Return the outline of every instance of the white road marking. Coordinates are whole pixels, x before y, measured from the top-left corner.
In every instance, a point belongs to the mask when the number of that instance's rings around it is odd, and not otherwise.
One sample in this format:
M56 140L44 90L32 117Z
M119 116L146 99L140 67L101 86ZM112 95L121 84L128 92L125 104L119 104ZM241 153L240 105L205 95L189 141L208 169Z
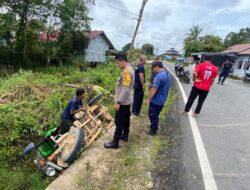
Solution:
M249 177L250 175L250 173L216 173L213 175L217 176L228 177Z
M250 125L250 123L239 123L237 124L199 124L199 126L206 127L228 127L241 126L245 126Z
M200 165L202 173L204 184L205 186L205 190L217 190L217 185L216 185L213 173L208 159L201 136L199 132L198 126L194 117L192 117L192 111L190 111L188 115L189 120L193 135L196 148ZM187 99L187 97L183 88L179 80L171 70L166 67L166 68L172 75L176 80L178 84L184 100L184 101L186 105Z

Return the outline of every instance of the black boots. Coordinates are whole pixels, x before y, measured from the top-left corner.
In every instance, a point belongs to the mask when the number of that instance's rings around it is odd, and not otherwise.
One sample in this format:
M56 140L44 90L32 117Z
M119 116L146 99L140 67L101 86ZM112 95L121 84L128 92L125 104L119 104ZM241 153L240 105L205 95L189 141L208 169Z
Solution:
M128 142L128 136L124 135L120 137L120 140L123 140L124 142Z
M108 149L118 149L119 147L119 143L118 143L114 141L110 141L112 142L104 143L104 147Z
M151 129L147 131L146 130L146 134L151 135L149 136L153 136L157 135L157 132L156 131L152 131Z

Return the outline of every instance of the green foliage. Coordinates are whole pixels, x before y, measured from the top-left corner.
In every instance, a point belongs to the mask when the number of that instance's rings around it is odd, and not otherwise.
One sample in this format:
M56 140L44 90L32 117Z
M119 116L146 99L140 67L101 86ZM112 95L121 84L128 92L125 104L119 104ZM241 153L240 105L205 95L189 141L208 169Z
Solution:
M148 44L144 44L142 47L142 52L143 50L144 54L149 55L153 55L154 53L154 46L152 44L146 43Z
M211 35L207 35L202 37L199 37L199 36L202 31L202 29L197 26L194 26L194 27L190 29L190 33L189 33L187 38L184 40L184 44L185 56L187 57L191 55L191 53L200 52L219 52L223 50L224 48L222 41L220 37Z
M249 43L250 41L250 28L242 28L238 33L234 32L231 32L225 37L224 44L226 48L230 47L234 45L239 44Z
M77 31L75 32L71 32L65 33L62 35L61 35L59 43L59 49L58 53L59 57L62 57L67 59L72 55L84 55L84 50L87 48L89 40L84 34L83 32Z
M224 48L221 38L217 36L209 35L207 35L203 37L200 37L201 49L201 51L206 52L219 52L223 50Z
M189 40L193 41L198 40L199 35L200 35L203 30L204 29L200 28L197 24L196 26L193 26L190 30L190 31L188 35Z
M187 57L191 55L191 53L196 52L200 52L201 50L201 45L199 41L195 41L187 39L186 39L184 43L185 55Z
M4 79L0 80L0 130L2 131L0 135L0 184L0 189L4 188L1 185L8 189L36 189L36 185L38 189L43 189L49 181L38 178L38 174L32 175L36 169L33 164L32 160L32 155L24 159L17 162L12 162L22 150L30 141L37 142L44 136L47 130L56 127L60 124L60 115L70 99L75 96L75 88L65 87L67 83L78 85L88 89L84 103L88 103L91 90L87 87L91 84L99 85L110 92L114 93L115 84L120 71L115 64L100 65L94 69L88 68L87 72L81 72L78 67L74 66L62 67L50 67L40 68L33 71L25 71L21 70L17 73L12 75L10 79ZM103 103L113 113L112 107L113 103L112 97L108 96L104 98Z
M144 52L140 49L135 49L137 48L133 49L132 49L128 51L128 57L129 61L137 61L139 58L143 53Z
M127 53L130 47L130 44L132 43L129 43L125 45L122 49L123 52Z
M0 5L5 7L6 12L0 14L0 46L2 51L0 53L0 64L9 64L14 65L15 68L35 66L42 66L38 64L50 64L50 60L60 59L57 53L62 51L63 59L67 58L68 58L73 54L83 54L83 51L87 46L88 41L84 35L78 31L90 30L90 23L91 19L88 15L88 9L85 3L94 2L91 0L86 1L84 0L67 0L63 1L53 0L22 0L18 1L14 0L2 0ZM56 43L49 40L44 40L40 41L39 34L40 31L49 33L59 33L63 37L61 43Z

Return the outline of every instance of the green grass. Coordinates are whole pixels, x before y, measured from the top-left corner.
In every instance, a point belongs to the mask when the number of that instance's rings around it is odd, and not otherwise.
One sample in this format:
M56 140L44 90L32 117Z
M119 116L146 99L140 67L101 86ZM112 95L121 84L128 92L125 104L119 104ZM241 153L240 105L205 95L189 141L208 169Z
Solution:
M66 87L66 84L75 84L83 87L87 89L85 104L89 101L89 98L94 96L95 92L89 89L89 85L99 85L112 94L114 91L115 84L120 71L115 64L105 64L93 69L88 68L86 72L81 72L78 67L73 66L63 67L46 67L28 71L22 70L12 75L9 79L3 78L0 82L0 130L2 131L0 135L0 189L44 189L52 178L43 177L36 173L36 169L32 161L33 155L14 163L13 161L26 145L31 141L36 142L44 136L47 130L58 126L60 122L60 114L70 99L75 96L75 88ZM103 104L109 108L112 114L113 98L107 95L103 100ZM109 72L114 69L113 75Z

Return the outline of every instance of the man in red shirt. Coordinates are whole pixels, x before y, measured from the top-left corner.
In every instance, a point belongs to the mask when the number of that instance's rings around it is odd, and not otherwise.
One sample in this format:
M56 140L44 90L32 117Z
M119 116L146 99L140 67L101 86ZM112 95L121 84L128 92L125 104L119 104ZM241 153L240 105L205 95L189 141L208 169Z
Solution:
M197 65L193 74L193 78L194 84L191 91L187 102L183 114L185 114L189 112L195 99L199 96L198 102L197 106L193 115L195 117L200 113L202 106L208 94L210 89L213 84L218 72L218 68L211 63L212 59L211 57L205 56L204 57L204 62Z

